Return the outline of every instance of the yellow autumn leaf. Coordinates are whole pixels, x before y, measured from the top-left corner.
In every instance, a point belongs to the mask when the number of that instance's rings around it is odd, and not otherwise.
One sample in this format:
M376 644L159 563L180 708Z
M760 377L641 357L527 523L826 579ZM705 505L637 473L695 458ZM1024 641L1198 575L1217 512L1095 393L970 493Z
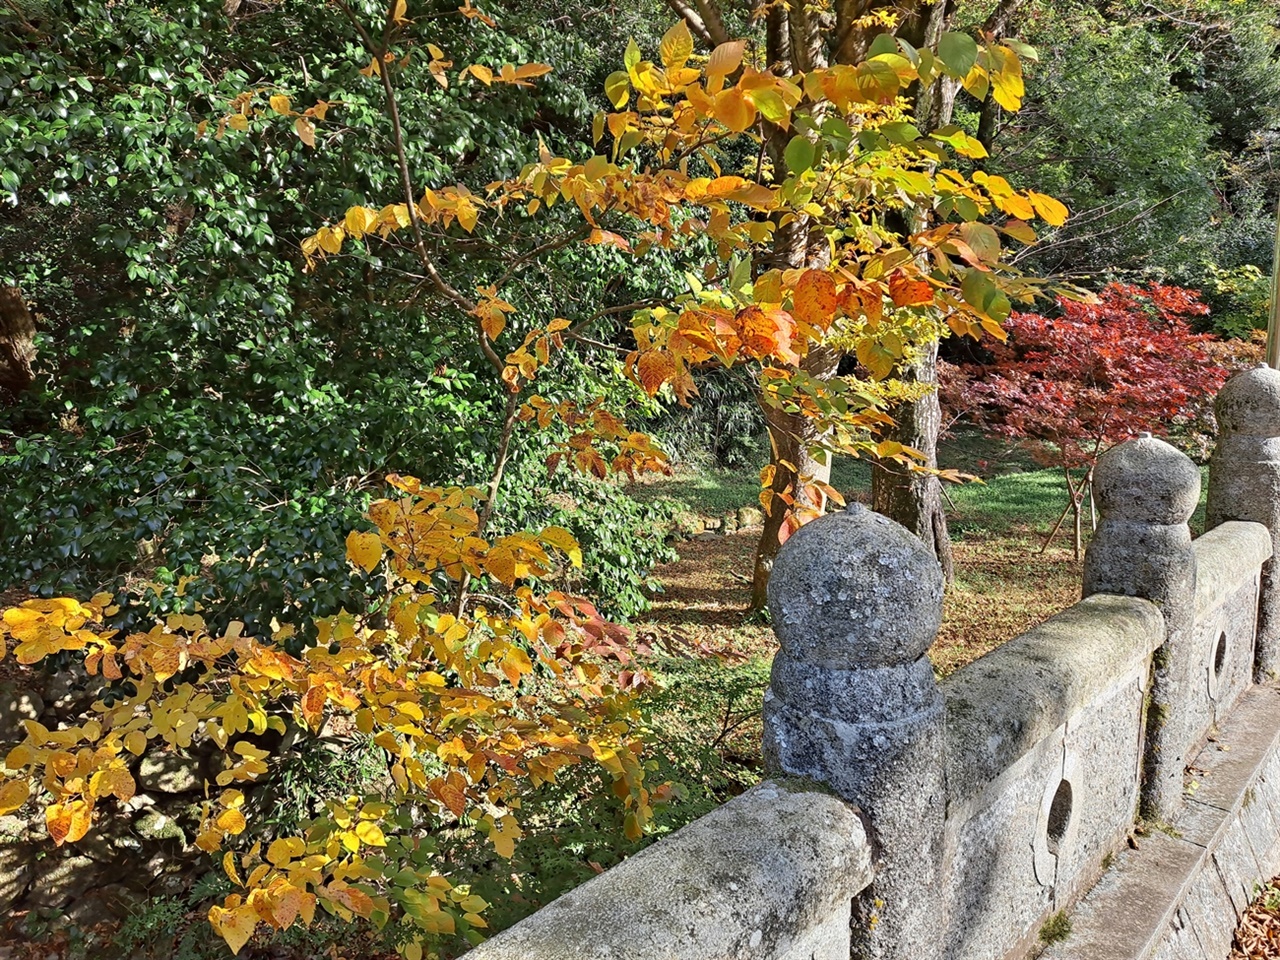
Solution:
M252 936L259 920L256 908L248 903L229 910L216 906L210 908L209 919L216 932L225 940L233 953L237 954Z
M105 770L103 784L105 791L113 795L122 802L127 802L132 799L136 792L137 786L135 780L128 770L121 767Z
M305 850L305 844L303 840L295 837L275 839L269 846L267 853L267 861L276 866L283 866L291 860L301 857Z
M326 226L317 231L316 238L322 250L331 254L336 254L340 252L345 231L340 227L330 227Z
M284 95L277 94L269 97L269 105L273 111L280 115L287 116L291 115L292 111L290 98Z
M539 537L542 542L557 549L566 554L574 566L581 568L583 561L583 555L579 544L569 531L561 527L553 526L542 529Z
M379 217L378 211L362 206L355 206L347 210L344 219L345 228L348 235L359 240L364 234L370 231L377 222Z
M457 215L459 222L468 233L472 233L478 220L478 211L475 205L469 198L464 197L458 199L457 208Z
M745 96L742 90L735 86L723 91L716 96L714 102L714 118L734 132L745 132L755 121L757 112L755 106Z
M630 95L630 81L628 75L625 71L615 71L608 76L605 81L605 94L616 109L621 109L626 106Z
M508 815L502 818L501 826L495 825L490 831L488 838L493 845L496 852L505 859L510 859L514 854L515 842L524 834L513 816Z
M237 835L243 832L247 825L244 815L238 809L228 809L219 814L215 821L217 827L233 835Z
M735 72L741 65L746 46L744 40L736 40L720 44L712 51L705 71L707 92L713 94L718 93L722 88L725 78Z
M21 807L26 801L30 793L28 784L26 780L10 780L0 787L0 815L5 815Z
M64 803L51 804L45 811L46 827L50 836L58 846L68 842L73 843L83 838L90 828L92 817L92 807L84 799L75 799Z
M669 70L676 70L682 67L692 54L693 50L693 39L689 28L683 18L667 31L660 42L659 51L663 65Z
M354 831L357 836L365 845L381 847L386 846L386 840L382 830L377 824L371 821L362 821L356 824Z
M1028 191L1027 196L1038 216L1053 227L1061 226L1069 216L1068 208L1054 197L1034 191Z
M311 148L315 148L316 144L314 124L307 117L299 116L295 121L295 132L302 142Z
M544 63L528 63L522 65L515 69L513 77L517 80L525 80L545 75L552 72L553 68L549 65Z
M33 750L27 744L20 744L10 750L5 759L4 766L9 769L17 771L22 769L31 764L34 758Z
M286 929L291 926L298 916L303 916L305 923L309 924L310 911L314 911L315 896L297 887L290 885L276 899L273 912L275 920L280 929Z
M358 531L351 531L346 540L347 557L350 561L361 568L367 573L371 572L381 560L383 552L381 540L377 534Z

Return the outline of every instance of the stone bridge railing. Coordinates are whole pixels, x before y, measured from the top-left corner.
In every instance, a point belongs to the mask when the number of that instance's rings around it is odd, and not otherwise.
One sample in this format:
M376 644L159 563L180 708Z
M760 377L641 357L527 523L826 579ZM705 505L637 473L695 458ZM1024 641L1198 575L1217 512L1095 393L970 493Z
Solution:
M770 606L780 645L765 702L765 757L773 778L591 881L469 953L470 960L790 960L1015 958L1044 949L1056 960L1161 957L1225 960L1236 918L1259 884L1280 870L1280 729L1280 592L1270 560L1280 529L1280 373L1262 367L1232 379L1217 401L1220 438L1210 471L1208 533L1193 542L1188 523L1200 497L1200 471L1174 447L1146 436L1105 454L1094 474L1102 521L1086 555L1083 600L938 684L926 655L941 620L942 579L936 562L906 530L858 506L810 523L788 541L771 574Z

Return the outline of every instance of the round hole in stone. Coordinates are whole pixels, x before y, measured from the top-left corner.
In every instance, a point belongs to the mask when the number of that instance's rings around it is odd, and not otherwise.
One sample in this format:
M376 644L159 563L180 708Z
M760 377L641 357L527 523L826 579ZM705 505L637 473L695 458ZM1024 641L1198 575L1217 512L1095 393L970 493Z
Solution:
M1221 675L1225 662L1227 650L1227 636L1224 630L1219 636L1214 650L1213 671L1214 680L1217 681Z
M1063 779L1057 788L1050 807L1047 823L1047 845L1051 854L1058 856L1059 847L1066 835L1072 813L1072 789L1069 781Z

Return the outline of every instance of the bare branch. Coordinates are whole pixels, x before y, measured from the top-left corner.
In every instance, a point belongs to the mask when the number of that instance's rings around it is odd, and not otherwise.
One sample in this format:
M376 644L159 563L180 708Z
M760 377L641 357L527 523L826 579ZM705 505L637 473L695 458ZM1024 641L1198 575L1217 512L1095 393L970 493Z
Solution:
M715 0L695 0L696 5L710 37L717 44L728 42L731 38L726 29L722 17Z
M404 195L415 243L415 250L427 276L438 291L465 313L472 314L477 308L476 303L449 284L440 272L427 247L415 195L411 173L409 169L397 99L384 49L376 43L364 25L343 0L337 0L337 5L356 30L367 51L377 64L377 72L381 80L392 126L392 137ZM482 328L477 326L478 343L489 364L501 375L505 365L492 346Z
M714 47L716 43L706 24L698 12L683 0L667 0L668 6L687 23L692 33L709 47Z
M1024 4L1026 0L1000 0L995 9L983 24L982 32L991 34L998 39L1005 35L1010 23Z

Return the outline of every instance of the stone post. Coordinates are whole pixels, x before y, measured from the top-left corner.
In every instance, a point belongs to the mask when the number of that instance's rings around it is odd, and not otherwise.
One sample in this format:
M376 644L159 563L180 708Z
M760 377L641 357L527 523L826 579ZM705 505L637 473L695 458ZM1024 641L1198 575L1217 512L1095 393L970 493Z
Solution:
M943 578L937 561L917 538L890 520L857 504L808 524L789 539L776 560L769 582L769 607L780 646L764 703L764 754L769 771L819 780L867 814L878 864L875 883L853 903L852 956L856 960L919 960L941 956L945 929L943 843L945 813L944 704L926 654L940 624Z
M1275 556L1280 555L1280 372L1263 365L1232 377L1218 394L1215 407L1219 439L1211 459L1206 525L1210 529L1230 520L1261 522L1270 530L1274 554L1262 567L1254 672L1254 679L1259 682L1280 677L1280 585Z
M1192 721L1180 707L1197 681L1200 662L1192 648L1194 637L1196 564L1188 522L1200 499L1200 472L1190 458L1163 441L1145 434L1117 446L1102 455L1094 472L1094 491L1102 518L1085 556L1083 596L1104 593L1142 597L1155 603L1165 618L1166 640L1154 656L1154 677L1147 717L1147 736L1142 793L1143 816L1169 823L1182 804L1184 769L1195 738Z

